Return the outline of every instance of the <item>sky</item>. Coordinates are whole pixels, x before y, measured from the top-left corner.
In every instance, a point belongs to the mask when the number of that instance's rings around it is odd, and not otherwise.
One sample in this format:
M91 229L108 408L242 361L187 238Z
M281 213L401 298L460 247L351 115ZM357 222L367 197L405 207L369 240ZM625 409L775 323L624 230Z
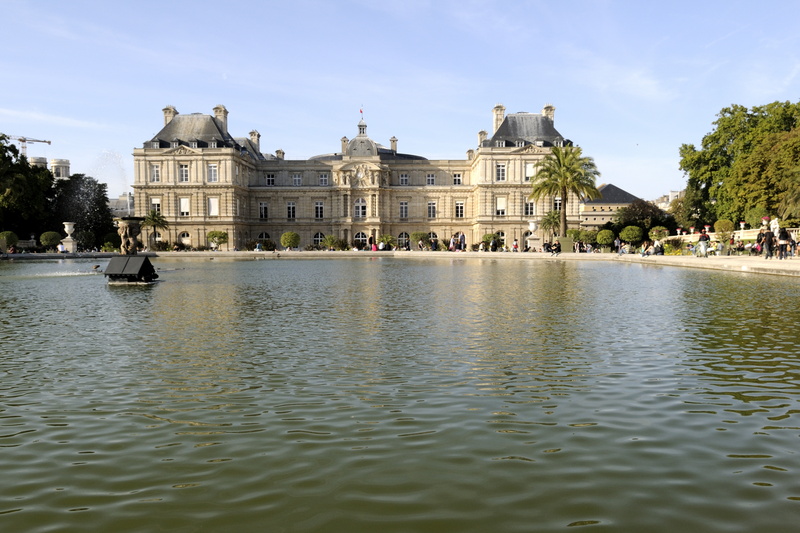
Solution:
M111 199L133 190L133 152L163 127L163 107L173 104L180 113L210 113L218 103L229 109L228 130L238 138L258 129L263 153L283 149L290 160L339 151L341 137L354 138L362 110L370 138L387 147L396 136L399 151L436 159L465 159L467 150L477 148L479 130L492 131L492 107L502 103L508 112L540 112L547 103L555 106L555 128L594 159L601 174L597 184L610 183L648 201L684 187L687 180L678 167L681 144L700 145L721 110L736 103L750 108L776 101L800 101L800 2L725 0L657 2L601 0L491 2L467 0L244 0L231 4L215 1L164 1L0 0L4 52L0 57L0 133L52 141L28 145L28 157L70 159L71 172L87 174L107 184Z

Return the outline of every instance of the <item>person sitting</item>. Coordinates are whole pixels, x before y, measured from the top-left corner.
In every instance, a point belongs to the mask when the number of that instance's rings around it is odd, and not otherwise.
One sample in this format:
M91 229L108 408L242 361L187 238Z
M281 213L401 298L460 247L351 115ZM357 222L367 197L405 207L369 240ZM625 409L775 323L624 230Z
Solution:
M560 240L556 240L551 249L551 256L558 256L561 252L561 245L559 241Z

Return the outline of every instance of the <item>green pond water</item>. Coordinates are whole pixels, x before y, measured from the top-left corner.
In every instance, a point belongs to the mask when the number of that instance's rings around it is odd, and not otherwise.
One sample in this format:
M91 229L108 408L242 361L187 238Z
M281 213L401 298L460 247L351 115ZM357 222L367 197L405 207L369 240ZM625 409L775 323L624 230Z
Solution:
M530 532L534 531L683 532L793 532L800 528L800 361L796 332L800 284L792 279L616 263L442 258L384 258L257 260L152 259L163 281L151 286L115 287L90 270L100 261L0 261L0 532Z

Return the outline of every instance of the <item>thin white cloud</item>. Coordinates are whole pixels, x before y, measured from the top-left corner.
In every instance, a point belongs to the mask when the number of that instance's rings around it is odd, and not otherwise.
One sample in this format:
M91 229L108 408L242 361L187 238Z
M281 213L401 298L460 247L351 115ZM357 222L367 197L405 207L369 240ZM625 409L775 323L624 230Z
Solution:
M53 125L91 129L107 129L106 125L100 123L76 119L75 118L49 114L35 111L22 111L0 108L0 117L23 122L47 123Z

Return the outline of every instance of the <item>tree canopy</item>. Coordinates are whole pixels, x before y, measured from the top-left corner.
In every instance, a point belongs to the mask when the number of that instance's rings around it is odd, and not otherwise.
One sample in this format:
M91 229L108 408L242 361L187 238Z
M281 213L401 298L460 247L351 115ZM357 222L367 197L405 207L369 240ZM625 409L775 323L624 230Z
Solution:
M0 134L0 229L13 231L20 235L37 234L46 229L53 229L47 225L51 219L49 205L52 198L54 178L51 172L45 168L30 165L26 157L19 154L17 147L9 142L6 135Z
M91 232L92 238L92 245L99 247L103 244L102 239L106 234L114 230L112 214L108 205L107 185L83 174L74 174L68 178L58 180L55 184L55 193L52 212L54 216L51 222L51 227L59 227L63 221L74 221L76 229L82 232Z
M680 147L680 167L687 175L686 192L682 202L673 211L678 222L687 225L709 224L718 219L744 220L747 212L756 207L764 207L770 215L798 216L800 209L800 162L800 104L786 101L748 108L739 105L723 108L714 122L715 129L703 137L700 149L689 143Z
M572 146L553 147L551 152L536 164L537 171L532 183L532 189L529 199L536 200L545 196L556 196L561 198L560 221L559 228L561 237L566 236L567 224L566 214L567 210L568 195L572 194L581 199L585 198L594 199L599 198L601 194L596 187L596 179L600 174L593 159L583 155L580 147Z

